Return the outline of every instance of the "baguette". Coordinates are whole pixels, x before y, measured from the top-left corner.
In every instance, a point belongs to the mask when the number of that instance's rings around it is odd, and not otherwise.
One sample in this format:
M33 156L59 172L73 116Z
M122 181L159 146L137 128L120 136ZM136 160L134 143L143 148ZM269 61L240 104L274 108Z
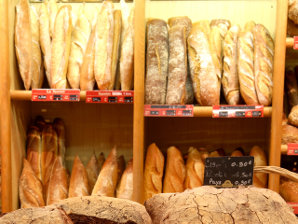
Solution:
M56 17L53 36L52 40L51 61L51 76L52 88L57 89L66 89L67 84L66 77L67 70L68 64L68 60L70 51L71 39L72 26L71 17L71 5L61 6L58 12Z
M240 103L240 91L238 74L237 67L237 44L240 27L236 25L230 28L227 33L224 40L223 45L223 72L222 83L224 95L227 102L231 105L236 105Z
M104 164L101 170L94 187L92 193L92 195L101 195L110 197L114 197L114 195L117 183L118 175L117 154L116 147L114 147L111 151Z
M75 197L88 196L90 193L88 182L88 176L85 168L78 156L76 156L74 160L72 170L69 187L69 197Z
M100 90L107 90L111 86L112 78L112 56L113 50L114 28L114 12L113 14L114 8L113 3L109 1L104 1L100 12L97 18L95 38L95 43L94 66L94 72L97 85Z
M163 184L163 193L168 193L183 192L184 190L184 182L186 173L184 161L181 152L175 147L173 146L168 148L167 153L167 160L166 165L165 176Z
M285 80L286 88L288 99L289 104L290 108L295 107L293 106L298 105L298 90L297 81L294 69L291 66L290 68L286 68Z
M71 47L70 52L68 68L67 78L70 85L72 89L78 89L80 84L80 69L82 64L84 53L86 49L88 42L89 37L91 32L92 26L89 21L85 13L85 8L84 10L85 5L83 5L83 6L80 10L78 19L77 20L76 24L72 33Z
M55 30L55 24L56 16L58 12L58 9L57 0L45 0L46 5L47 5L50 21L50 37L53 38Z
M186 16L181 16L179 17L172 17L168 19L168 23L170 28L176 26L181 26L185 27L186 31L185 34L186 32L186 38L187 38L191 30L192 26L192 21Z
M56 118L53 123L53 127L55 130L57 134L58 142L58 144L57 155L61 156L62 162L63 166L65 163L65 155L66 151L65 142L65 125L61 118Z
M209 44L210 52L212 57L213 63L215 67L215 71L219 81L220 82L221 82L222 74L222 45L223 37L222 37L220 28L217 26L212 26L210 30L209 40ZM220 87L220 83L219 84Z
M117 198L132 200L133 200L133 162L131 159L127 164L125 171L124 171L117 189Z
M231 26L231 24L229 20L223 19L215 19L210 22L210 26L212 30L213 27L218 27L220 31L221 39L223 40L225 37L227 33Z
M258 146L254 146L251 150L249 155L254 157L254 166L268 166L266 156L264 150L262 149ZM267 181L268 175L264 173L257 173L253 175L253 185L257 187L266 188L267 186Z
M68 197L68 175L66 170L64 166L63 167L62 159L59 155L55 160L53 164L51 174L49 180L46 197L46 204L48 205L56 203Z
M148 148L147 150L145 162L144 175L144 190L145 200L146 200L152 197L153 195L158 194L162 192L162 180L164 168L164 156L154 142Z
M265 106L269 106L271 104L272 100L273 76L273 65L274 49L274 45L273 40L268 31L263 25L258 24L253 28L254 46L254 64L255 82L255 86L258 99L259 103Z
M152 19L147 22L147 41L146 64L146 70L145 93L145 104L164 104L166 100L167 79L168 73L168 30L166 22L162 20L158 19Z
M121 90L131 90L133 86L134 63L134 7L133 5L129 12L126 2L125 4L125 0L120 0L121 4L123 13L123 19L122 40L121 48L120 67L120 74Z
M86 167L87 177L88 175L88 181L90 189L94 189L93 188L96 182L99 172L99 168L97 159L95 155L96 154L93 154L90 159Z
M41 182L36 176L34 172L31 167L30 163L25 159L23 161L23 169L20 177L19 184L19 193L21 205L21 208L38 207L45 206L44 200L43 197L42 186Z
M30 89L32 81L32 56L33 58L32 45L31 25L30 22L30 9L28 0L20 0L16 7L15 31L15 49L19 67L19 71L24 84L25 89L28 90Z
M191 147L190 147L188 152L188 156L186 164L186 175L184 185L185 189L191 189L202 186L203 185L204 177L204 168L205 168L203 160L202 160L200 152L195 148Z

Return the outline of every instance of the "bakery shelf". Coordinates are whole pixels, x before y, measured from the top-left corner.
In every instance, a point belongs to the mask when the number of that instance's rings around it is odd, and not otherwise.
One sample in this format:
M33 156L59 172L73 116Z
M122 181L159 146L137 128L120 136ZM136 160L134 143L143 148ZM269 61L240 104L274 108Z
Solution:
M290 37L287 37L286 40L286 47L289 48L293 48L294 42L294 38Z

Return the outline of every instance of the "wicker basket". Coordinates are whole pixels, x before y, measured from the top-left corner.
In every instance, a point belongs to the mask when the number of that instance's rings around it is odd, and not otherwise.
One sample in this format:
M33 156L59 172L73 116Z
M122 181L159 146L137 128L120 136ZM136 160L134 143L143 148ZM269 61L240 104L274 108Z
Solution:
M254 167L254 172L269 173L278 174L289 179L290 180L297 182L298 182L298 174L290 171L286 169L280 167L274 166L258 166Z

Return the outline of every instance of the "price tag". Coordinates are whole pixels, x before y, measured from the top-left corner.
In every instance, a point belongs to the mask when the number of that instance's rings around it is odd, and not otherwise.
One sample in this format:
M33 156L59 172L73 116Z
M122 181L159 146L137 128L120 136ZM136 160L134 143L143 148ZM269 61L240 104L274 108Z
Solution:
M226 157L212 157L206 158L205 163L204 181L204 185L209 185L219 187L235 187L241 185L245 186L253 184L253 177L254 157L250 156L234 157L230 157L224 156Z
M193 105L144 105L144 116L149 117L193 117Z
M295 214L298 215L298 203L292 202L287 202L288 205L293 208Z
M287 155L294 155L298 156L298 144L296 143L288 143L288 146Z
M294 50L298 50L298 36L295 36L293 37L294 41L293 48Z
M262 105L253 106L243 105L234 105L236 106L230 105L215 105L217 106L213 106L212 115L213 118L254 118L263 117L264 115L264 106Z
M86 94L86 103L113 103L128 104L132 104L133 102L134 95L134 91L125 91L115 90L117 91L111 90L100 90L96 91L87 91Z
M61 90L57 89L33 89L32 91L32 95L31 100L34 101L52 101L71 102L76 102L80 101L80 90L78 89L65 89Z

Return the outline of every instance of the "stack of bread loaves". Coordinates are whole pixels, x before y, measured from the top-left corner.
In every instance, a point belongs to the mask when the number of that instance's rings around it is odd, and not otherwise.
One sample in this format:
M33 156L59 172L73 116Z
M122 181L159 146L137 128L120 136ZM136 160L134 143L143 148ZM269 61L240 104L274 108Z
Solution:
M125 170L125 161L123 156L118 157L116 147L113 148L106 161L102 152L97 160L95 155L92 155L86 167L83 164L77 155L74 160L70 177L68 172L65 167L65 127L63 121L58 118L54 120L53 124L47 124L40 116L29 129L27 137L27 156L24 160L23 169L20 177L19 186L19 191L21 206L22 208L33 207L38 207L52 204L69 197L87 196L91 194L98 194L106 196L128 199L132 200L133 189L133 183L132 160L128 162Z
M91 18L93 14L85 4L82 4L77 15L74 14L71 5L58 6L55 0L44 1L39 8L29 5L29 0L20 0L16 7L15 40L15 48L19 66L19 70L26 90L43 87L44 67L49 87L55 89L62 89L71 88L85 90L93 90L96 81L98 88L102 90L111 90L115 89L127 90L131 90L133 86L134 31L133 20L134 22L134 7L129 8L125 1L121 0L121 5L122 11L114 9L114 4L110 1L103 1L100 11L96 10L94 18Z
M167 159L165 167L165 175L164 172L164 156L155 143L153 143L148 147L147 151L145 163L144 179L145 201L154 195L162 192L167 193L183 192L186 189L191 189L202 186L204 178L205 159L208 157L213 157L224 156L225 152L222 150L217 150L210 153L204 149L197 149L193 147L189 147L186 163L184 161L183 156L180 150L174 146L167 148ZM265 153L259 146L254 146L251 150L249 155L255 157L255 166L267 166L267 161ZM267 185L267 174L259 173L254 175L253 180L253 186L265 188ZM242 150L236 149L230 156L243 156L244 154Z
M176 17L168 19L168 24L164 21L160 19L150 19L147 23L147 42L146 65L146 104L180 104L193 103L193 94L200 105L205 106L216 105L220 104L220 94L222 86L225 99L228 104L236 105L241 102L241 96L246 104L251 105L261 104L267 106L271 104L273 83L273 65L274 45L273 40L268 31L263 25L252 22L248 22L242 31L238 25L231 26L230 21L222 19L207 21L200 21L192 24L191 20L187 17Z

